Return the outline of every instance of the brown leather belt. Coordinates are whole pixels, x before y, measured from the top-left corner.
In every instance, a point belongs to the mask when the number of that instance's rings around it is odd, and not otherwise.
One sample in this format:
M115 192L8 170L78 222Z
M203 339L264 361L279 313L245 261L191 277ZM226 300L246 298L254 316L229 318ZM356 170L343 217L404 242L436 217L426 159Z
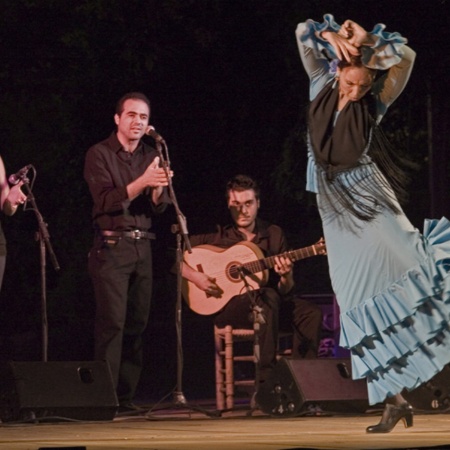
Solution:
M156 239L155 233L139 230L121 231L99 230L99 232L102 236L109 237L126 237L137 240L142 239Z

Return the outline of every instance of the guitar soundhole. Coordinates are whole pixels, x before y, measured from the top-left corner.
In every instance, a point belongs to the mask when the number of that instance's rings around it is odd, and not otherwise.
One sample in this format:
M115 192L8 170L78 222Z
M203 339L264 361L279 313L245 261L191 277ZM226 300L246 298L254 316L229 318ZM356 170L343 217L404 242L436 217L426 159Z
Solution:
M238 268L241 265L235 262L232 262L227 265L226 270L227 275L231 282L237 282L241 281L241 277Z

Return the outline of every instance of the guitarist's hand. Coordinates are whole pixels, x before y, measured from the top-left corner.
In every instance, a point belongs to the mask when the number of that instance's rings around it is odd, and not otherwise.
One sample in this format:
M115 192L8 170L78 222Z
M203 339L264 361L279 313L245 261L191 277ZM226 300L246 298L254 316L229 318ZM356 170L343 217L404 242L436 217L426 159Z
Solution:
M293 261L287 257L279 255L275 257L274 271L280 276L280 280L278 284L278 288L281 293L285 294L291 290L294 286L293 271Z
M293 264L293 263L289 258L279 255L280 256L275 256L275 262L274 269L277 274L281 277L283 277L292 272Z
M202 272L196 272L194 276L192 273L192 281L200 290L204 291L207 295L212 296L217 298L222 297L223 291L216 283L215 278L210 277L206 274Z

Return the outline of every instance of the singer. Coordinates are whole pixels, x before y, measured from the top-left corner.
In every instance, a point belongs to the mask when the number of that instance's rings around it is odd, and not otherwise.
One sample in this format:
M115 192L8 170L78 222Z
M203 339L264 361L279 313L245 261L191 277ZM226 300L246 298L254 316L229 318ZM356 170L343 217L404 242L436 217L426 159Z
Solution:
M11 217L16 211L18 206L26 201L26 196L20 189L23 183L24 182L20 182L11 188L10 188L7 180L5 167L2 159L0 155L0 208L3 213ZM6 245L6 239L0 222L0 289L1 289L5 267L7 250Z
M120 406L119 413L140 409L133 402L142 367L142 335L148 322L152 289L152 257L151 240L156 237L152 229L152 216L163 212L170 201L167 189L168 183L166 171L161 167L158 152L140 139L146 134L150 115L150 102L146 96L138 91L126 94L118 101L114 118L117 129L105 140L91 147L86 154L84 175L93 199L92 217L95 236L88 260L88 270L94 286L96 302L95 331L95 360L107 360L110 366Z

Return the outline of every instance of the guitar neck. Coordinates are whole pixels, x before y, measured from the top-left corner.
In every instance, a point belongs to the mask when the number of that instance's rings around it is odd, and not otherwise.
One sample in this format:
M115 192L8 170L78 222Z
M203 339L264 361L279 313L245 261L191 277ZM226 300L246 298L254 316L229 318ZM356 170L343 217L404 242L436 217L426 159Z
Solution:
M283 256L288 258L293 261L297 261L303 259L317 255L318 253L315 245L295 250L288 251L284 253L274 256L267 257L262 259L243 264L244 270L251 273L256 273L261 272L265 270L273 268L275 264L275 260L276 256Z

